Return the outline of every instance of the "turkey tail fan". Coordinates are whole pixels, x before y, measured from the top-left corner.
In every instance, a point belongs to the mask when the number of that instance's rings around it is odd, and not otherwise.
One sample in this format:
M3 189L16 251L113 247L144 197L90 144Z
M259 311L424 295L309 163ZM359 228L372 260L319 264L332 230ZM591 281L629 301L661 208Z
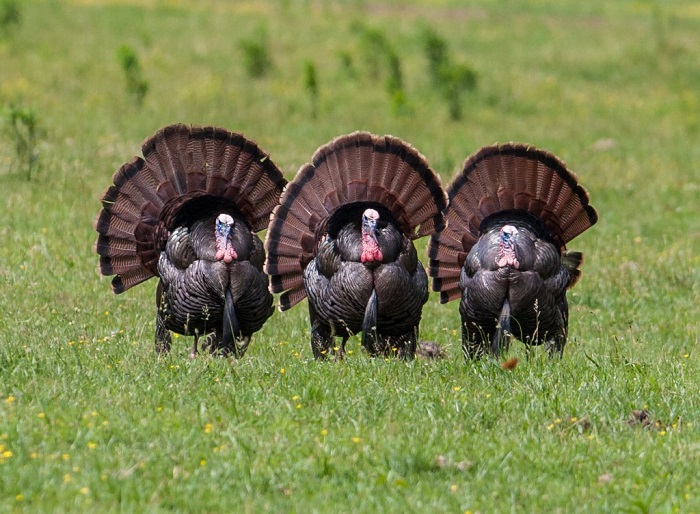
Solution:
M412 239L432 234L443 227L443 212L446 206L446 197L438 175L432 170L426 160L415 148L398 138L390 136L378 136L365 132L355 132L336 138L316 150L311 162L302 166L283 194L280 203L273 213L265 244L267 255L266 270L271 276L271 290L275 293L284 293L280 297L280 310L286 310L304 298L303 271L314 256L318 238L322 236L329 218L340 207L358 202L369 202L381 205L388 209L405 235Z
M564 251L568 242L595 224L597 220L597 213L589 203L589 194L578 182L576 175L566 167L565 163L549 152L522 144L509 143L483 147L466 159L461 170L454 179L447 191L449 203L446 213L446 228L439 233L432 236L428 250L430 260L429 273L433 279L433 289L441 292L441 303L460 297L459 282L460 271L471 248L479 239L483 222L503 212L520 212L544 225L552 242Z
M116 275L111 282L114 293L120 293L156 275L158 259L170 232L177 224L191 222L199 215L219 210L231 210L242 214L253 232L264 229L286 183L281 172L257 144L241 135L216 127L202 127L177 124L162 128L142 144L143 158L136 157L121 167L113 176L113 185L108 188L101 199L102 209L93 226L99 235L93 250L100 256L99 268L102 275Z

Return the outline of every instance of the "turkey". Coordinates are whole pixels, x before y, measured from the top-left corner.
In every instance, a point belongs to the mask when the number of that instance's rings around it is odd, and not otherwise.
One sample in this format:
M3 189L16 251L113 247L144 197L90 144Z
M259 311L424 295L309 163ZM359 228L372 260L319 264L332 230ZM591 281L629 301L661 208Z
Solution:
M568 333L568 308L566 291L578 281L583 257L580 252L566 252L566 244L596 223L598 214L589 204L589 195L562 161L550 153L526 145L510 143L484 147L468 158L448 189L449 204L446 213L446 228L440 233L432 236L428 247L429 273L433 280L433 289L441 292L441 304L461 297L459 311L461 316L462 346L466 358L477 358L488 352L496 356L506 351L512 336L529 345L545 345L551 355L562 356Z
M156 348L158 352L170 352L172 332L195 336L191 356L197 355L199 338L205 336L202 345L211 351L242 357L252 336L274 312L273 298L268 289L268 279L263 270L265 254L262 242L255 233L265 228L286 184L281 172L255 142L221 128L178 125L166 126L144 142L142 148L144 158L136 157L121 167L113 176L113 185L107 189L101 200L103 208L95 222L95 228L99 235L94 248L99 257L99 269L103 275L116 275L112 281L113 291L118 294L154 276L160 277L156 294Z
M333 343L335 335L343 339L337 355L342 358L347 338L362 331L361 345L373 356L394 354L409 359L414 357L422 307L429 295L427 275L411 240L433 233L442 227L446 197L439 179L419 152L399 138L356 132L335 139L315 152L311 163L302 166L285 191L272 217L265 244L267 252L266 270L270 274L272 292L281 293L279 300L280 310L285 311L308 296L312 351L317 359L337 350Z

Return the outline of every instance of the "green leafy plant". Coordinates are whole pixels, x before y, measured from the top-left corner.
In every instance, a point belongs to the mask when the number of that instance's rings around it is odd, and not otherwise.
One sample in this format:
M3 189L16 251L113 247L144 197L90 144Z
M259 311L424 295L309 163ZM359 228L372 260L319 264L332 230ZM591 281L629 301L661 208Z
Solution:
M412 112L408 104L403 83L403 76L400 59L393 49L388 48L386 57L388 62L388 76L386 80L386 88L390 98L393 112L398 115L407 114Z
M25 170L27 180L31 180L32 174L38 163L39 152L37 146L39 134L38 117L34 109L16 105L10 105L6 110L5 116L6 120L6 131L12 141L19 167Z
M403 75L400 58L384 34L376 28L362 27L360 31L360 44L363 56L366 63L370 78L374 80L380 80L382 75L386 75L385 82L385 87L390 99L394 114L405 114L410 112L405 91Z
M363 58L367 67L370 78L377 80L380 78L386 57L390 49L390 45L383 32L378 29L370 27L362 27L358 29L360 33L360 45Z
M432 83L447 104L450 118L454 120L460 120L463 114L462 109L462 102L465 92L475 89L477 84L477 74L468 64L452 62L447 42L430 28L424 30L422 35L424 52L428 63L428 68Z
M444 99L448 105L449 112L451 119L458 120L462 118L462 99L465 92L476 88L477 78L476 73L467 65L460 63L452 63L441 68L441 85L440 90Z
M352 54L348 51L341 51L338 55L340 62L340 66L343 73L348 77L353 78L357 75L355 68Z
M245 39L240 41L240 47L243 53L243 61L244 67L248 75L253 78L260 78L267 74L272 66L272 61L269 46L269 41L267 36L267 32L263 29L259 29L251 38Z
M388 76L386 80L386 87L389 93L392 94L399 90L403 90L403 77L400 60L398 56L392 49L388 49L386 57L388 62Z
M123 45L119 48L117 56L125 76L127 93L133 96L139 106L142 105L149 88L149 82L143 77L143 73L139 58L135 50L127 45Z
M442 68L449 63L448 50L447 42L434 31L431 29L425 29L422 35L424 51L428 62L429 72L434 85L438 85L441 80Z
M314 119L317 117L318 109L318 101L319 95L317 73L316 68L313 62L307 59L304 63L304 86L310 99L311 107L311 114Z
M10 32L13 26L17 27L20 23L22 18L18 0L0 0L0 36Z

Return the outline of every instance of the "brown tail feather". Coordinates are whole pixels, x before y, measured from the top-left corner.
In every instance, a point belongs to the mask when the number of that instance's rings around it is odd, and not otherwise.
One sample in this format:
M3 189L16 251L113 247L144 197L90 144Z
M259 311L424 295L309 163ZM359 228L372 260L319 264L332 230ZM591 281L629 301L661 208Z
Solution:
M286 183L281 172L257 144L241 135L216 127L201 127L178 124L164 127L142 144L143 158L136 157L121 167L113 176L113 185L103 194L101 211L93 225L99 234L94 250L100 255L100 272L105 275L114 275L113 288L117 294L157 274L157 261L170 231L179 223L187 221L196 205L197 212L225 205L237 210L245 217L252 230L259 231L267 227L270 214L277 203Z
M571 288L577 283L580 278L581 274L580 266L583 264L584 258L582 252L569 251L562 254L562 264L570 273L572 277L568 287Z
M458 277L467 255L480 236L480 227L485 218L500 211L515 209L526 211L542 220L556 243L563 252L567 243L597 222L597 212L590 206L588 192L579 184L576 175L568 169L565 164L551 153L522 144L508 143L484 147L466 159L461 170L448 189L449 205L446 211L446 228L431 238L428 250L430 261L429 274L437 280L433 280L433 289L442 292L441 299L443 303L459 296Z
M112 286L113 290L117 295L140 283L154 276L145 267L137 270L129 270L115 276L112 281Z
M440 291L440 303L447 303L450 301L457 299L461 297L461 291L459 287L459 278L451 278L449 279L433 278L433 286L435 290Z
M377 202L387 207L405 234L412 239L431 234L443 227L443 211L446 205L446 198L438 175L431 169L423 156L415 149L400 139L390 136L376 136L366 132L357 132L336 138L316 151L311 162L302 166L286 189L273 213L265 244L267 255L266 270L271 276L271 289L275 292L287 292L280 297L280 309L285 310L305 298L301 274L315 254L317 239L323 235L326 223L335 210L344 205L356 202Z
M306 292L303 286L297 286L287 291L280 296L279 303L279 307L281 311L287 310L304 299L306 296Z

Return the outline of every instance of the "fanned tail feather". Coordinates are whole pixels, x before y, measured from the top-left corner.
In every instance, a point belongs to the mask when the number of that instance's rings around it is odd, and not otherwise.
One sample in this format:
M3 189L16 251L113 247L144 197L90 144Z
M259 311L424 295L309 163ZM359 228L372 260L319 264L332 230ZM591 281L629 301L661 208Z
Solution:
M286 310L304 298L303 271L314 256L318 239L323 236L328 220L339 207L358 202L372 202L381 204L389 210L403 232L412 239L432 234L443 227L443 212L446 206L446 198L438 175L432 170L423 156L414 148L400 139L392 136L377 136L364 131L338 137L316 150L310 163L303 165L283 193L280 203L273 212L265 244L267 255L266 270L271 276L271 290L275 293L284 293L280 297L280 309Z
M582 252L571 251L563 253L561 257L562 265L568 270L572 277L568 287L571 288L577 283L580 278L581 274L580 266L583 264L584 258Z
M252 231L259 231L267 227L270 214L277 204L286 183L281 172L256 143L239 134L215 127L202 127L177 124L162 128L142 144L143 158L135 157L119 169L113 176L113 185L108 188L102 198L102 209L93 226L99 234L94 249L100 257L99 268L102 275L116 275L112 282L114 293L120 293L156 275L158 257L163 249L169 233L179 223L192 222L196 216L207 210L228 208L242 213Z
M578 182L576 175L568 169L564 163L551 153L524 144L508 143L483 147L466 159L460 171L447 190L449 205L445 213L446 228L431 237L428 249L430 261L429 274L433 279L433 289L441 292L441 303L460 297L459 284L459 275L467 255L480 236L482 222L488 217L503 211L523 211L541 220L555 244L564 252L568 242L595 224L597 220L597 213L589 203L588 193ZM578 267L573 266L574 283L578 276Z

